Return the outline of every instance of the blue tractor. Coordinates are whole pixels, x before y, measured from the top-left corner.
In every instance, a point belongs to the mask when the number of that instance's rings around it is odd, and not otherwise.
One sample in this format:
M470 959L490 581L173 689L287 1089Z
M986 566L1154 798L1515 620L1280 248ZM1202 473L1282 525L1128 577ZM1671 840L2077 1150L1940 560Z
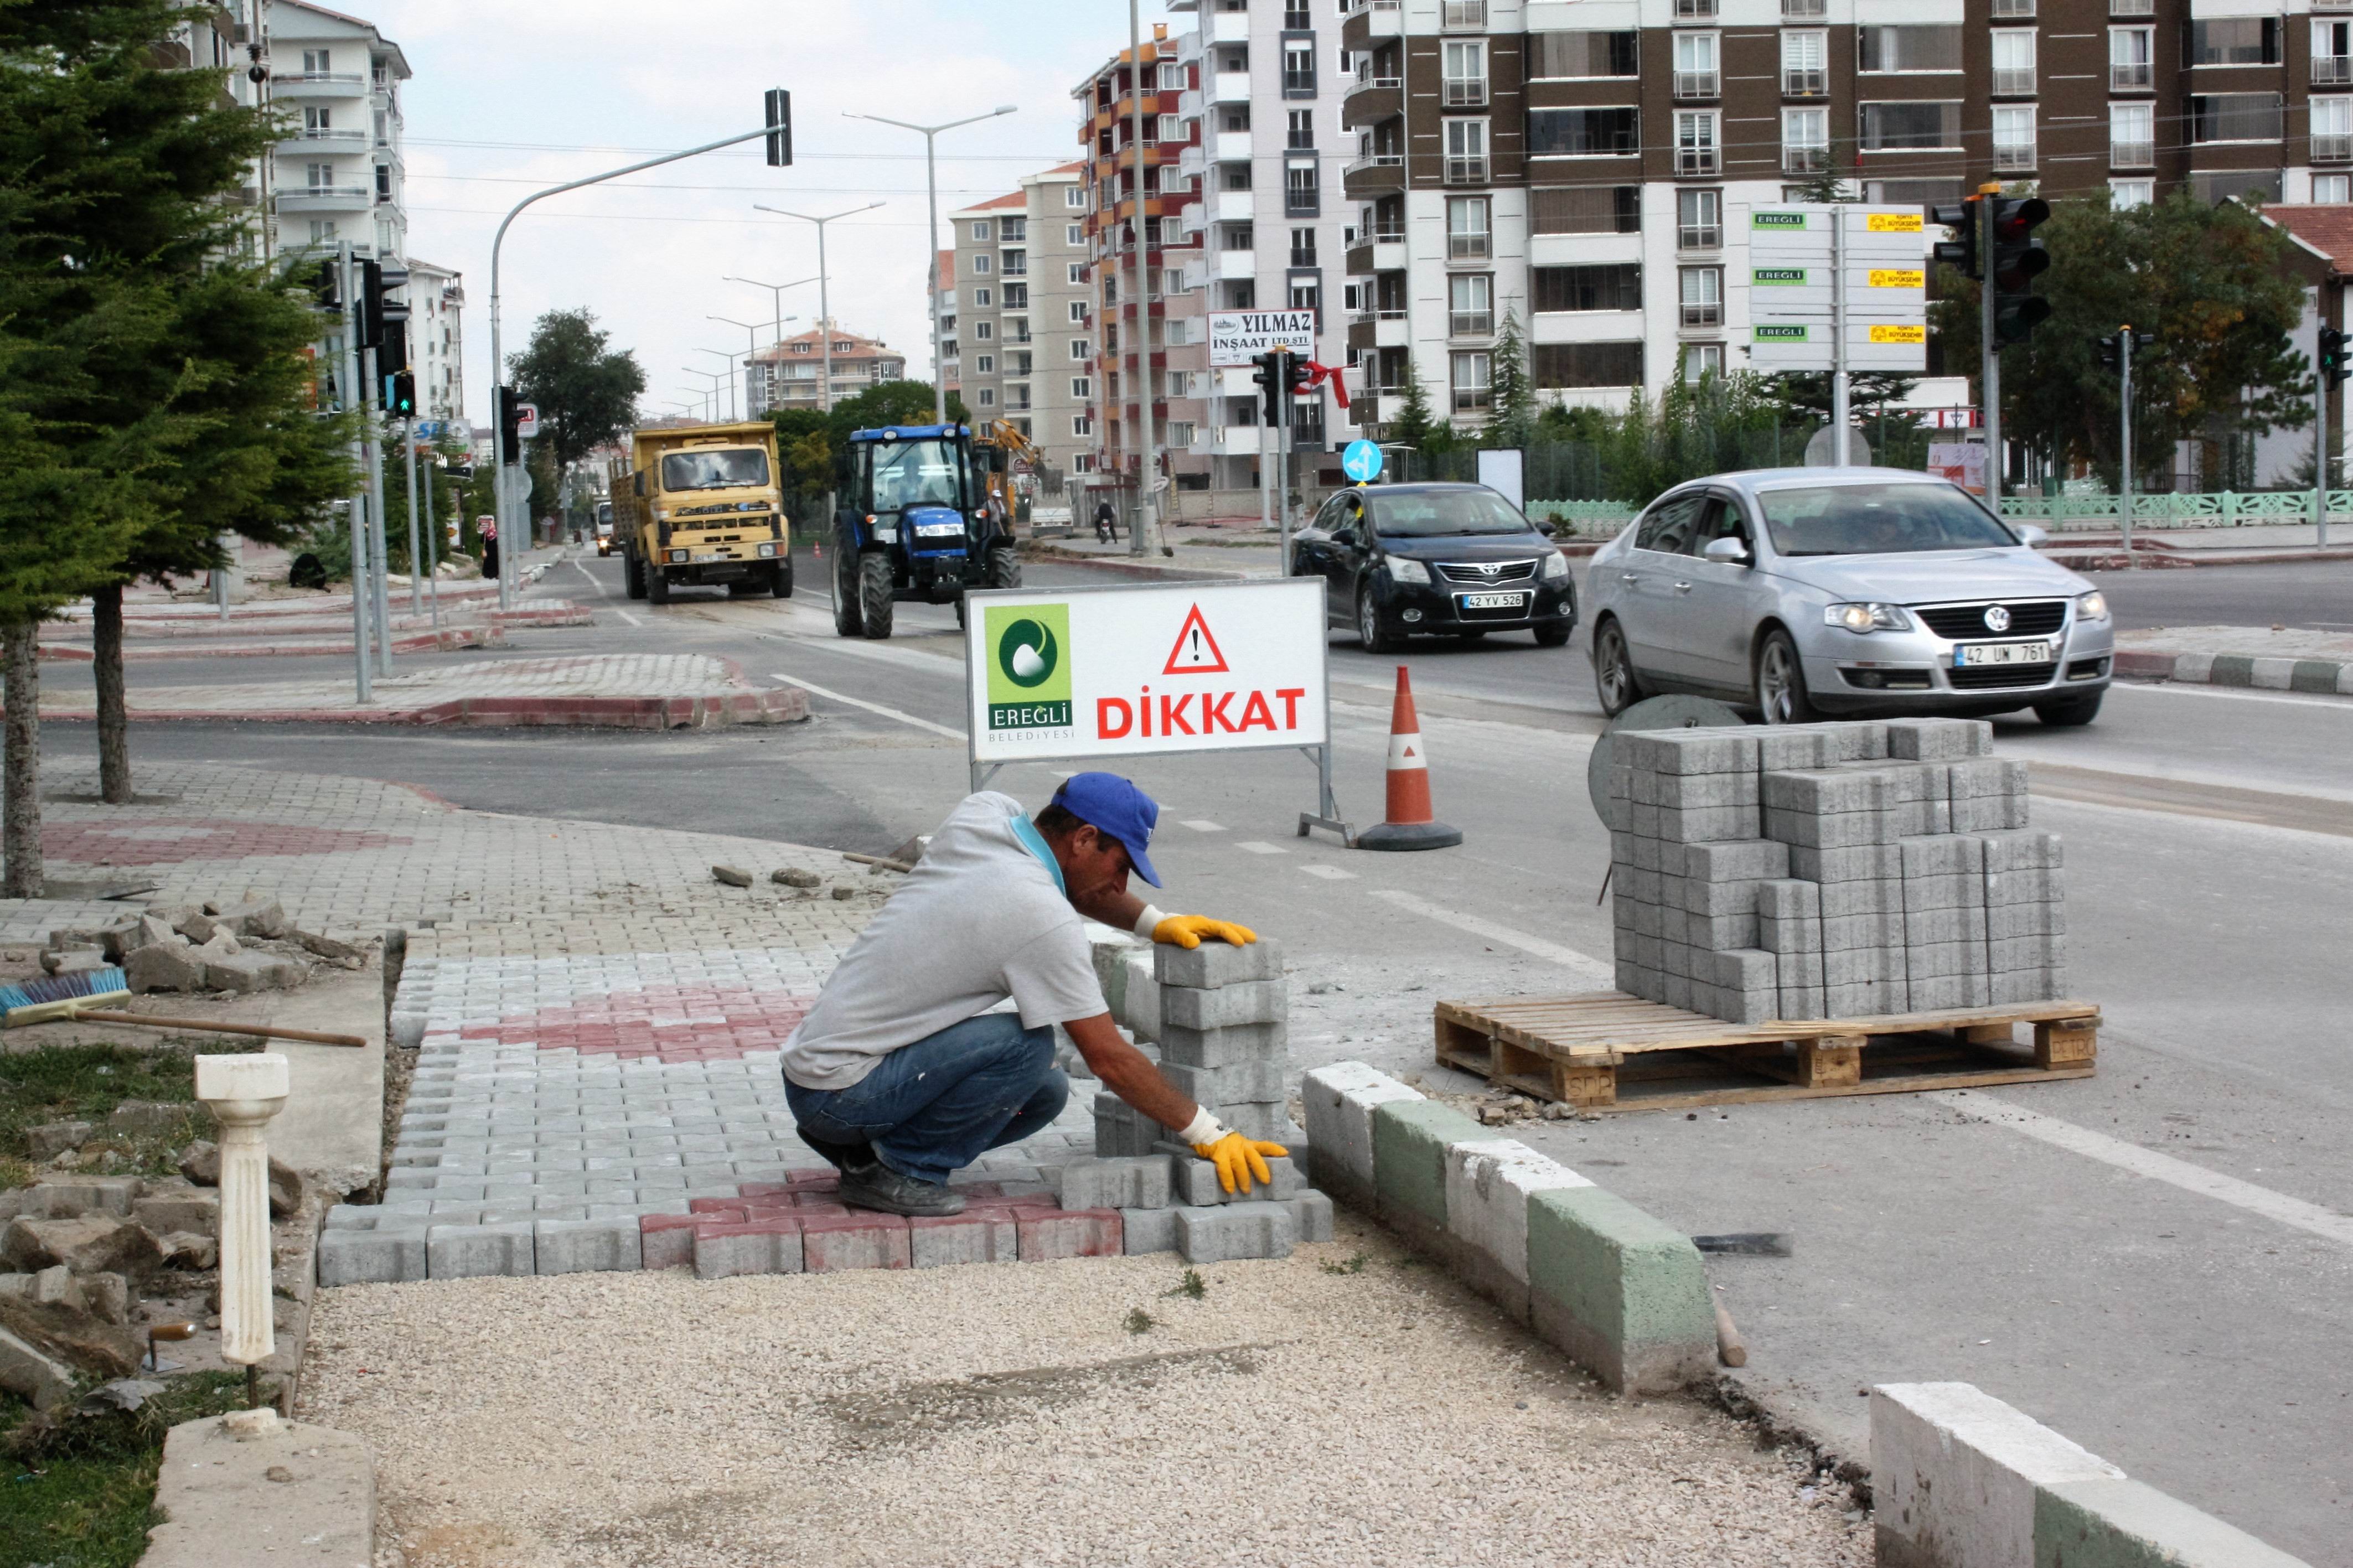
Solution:
M964 595L969 589L1018 587L1021 574L1008 517L994 503L967 426L942 425L860 429L852 434L839 479L839 500L834 532L833 597L838 635L881 639L892 635L894 604L903 601L956 605L959 625L964 621Z

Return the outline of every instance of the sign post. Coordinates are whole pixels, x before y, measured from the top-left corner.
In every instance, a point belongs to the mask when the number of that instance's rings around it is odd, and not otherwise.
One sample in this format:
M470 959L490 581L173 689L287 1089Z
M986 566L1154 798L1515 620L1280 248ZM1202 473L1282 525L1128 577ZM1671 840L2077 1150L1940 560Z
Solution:
M1752 209L1749 225L1752 315L1751 368L1763 374L1829 371L1832 376L1832 462L1843 468L1850 460L1850 376L1854 371L1926 373L1926 232L1918 212L1877 210L1856 203Z
M1299 749L1318 766L1318 806L1299 816L1298 834L1322 826L1353 845L1354 829L1340 817L1332 784L1324 584L1314 578L1286 578L1247 582L1044 590L992 590L966 595L967 735L971 788L977 793L1008 763Z

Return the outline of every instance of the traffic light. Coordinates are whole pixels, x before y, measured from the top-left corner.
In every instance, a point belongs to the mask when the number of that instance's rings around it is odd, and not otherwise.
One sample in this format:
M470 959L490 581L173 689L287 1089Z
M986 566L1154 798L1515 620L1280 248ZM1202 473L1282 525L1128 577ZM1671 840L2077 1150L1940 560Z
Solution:
M358 262L361 272L359 293L360 321L358 342L361 348L378 349L385 347L387 324L405 321L409 318L406 301L386 297L393 292L405 289L410 278L406 268L399 266L386 267L371 258Z
M1263 424L1271 428L1285 426L1288 399L1286 393L1291 379L1287 363L1291 357L1285 351L1276 350L1256 356L1254 362L1258 367L1253 378L1261 390Z
M768 132L765 139L765 161L770 166L786 167L792 163L792 141L790 95L787 89L771 89L765 93L765 123Z
M2052 305L2031 292L2033 279L2047 269L2051 260L2042 240L2032 237L2031 230L2050 217L2049 205L2041 198L1989 197L1986 268L1994 290L1994 340L1997 347L2026 340L2033 328L2052 314Z
M1924 212L1928 223L1951 229L1957 238L1936 243L1933 247L1934 262L1950 266L1974 280L1984 277L1979 261L1978 197L1971 197L1957 205L1928 205Z
M507 463L520 463L520 400L514 388L501 384L496 390L496 413L500 424L501 450Z
M404 371L385 375L385 412L389 416L401 418L413 418L417 410L415 376Z
M339 268L333 261L320 261L294 271L293 279L311 293L315 307L323 311L339 312L341 309Z
M2318 332L2319 367L2331 386L2342 384L2348 378L2348 333L2341 330L2325 326Z
M2127 325L2120 328L2117 332L2105 335L2098 340L2099 352L2103 366L2113 373L2121 374L2124 367L2123 342L2128 334L2136 360L2147 352L2154 341L2154 334L2145 331L2136 331Z

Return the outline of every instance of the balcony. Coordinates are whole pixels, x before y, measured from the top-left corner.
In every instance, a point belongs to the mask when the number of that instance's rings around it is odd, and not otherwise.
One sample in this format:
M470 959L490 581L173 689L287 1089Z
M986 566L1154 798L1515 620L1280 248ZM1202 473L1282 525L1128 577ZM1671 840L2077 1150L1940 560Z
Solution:
M1711 145L1681 145L1675 149L1675 170L1678 176L1712 175L1721 172L1721 154L1716 146Z
M1827 70L1820 68L1791 68L1782 71L1782 92L1786 98L1812 98L1827 96Z
M1996 97L2031 97L2036 93L2036 69L2031 67L2009 68L1995 68L1991 73L1991 92Z
M1718 70L1679 70L1672 73L1672 94L1677 100L1703 100L1718 98L1721 92L1721 78Z
M1247 12L1223 11L1212 11L1208 17L1209 26L1203 30L1206 42L1245 45L1250 41L1250 18Z
M1781 16L1786 20L1806 20L1825 18L1827 12L1826 0L1781 0Z
M1482 185L1491 183L1490 160L1484 156L1449 156L1444 159L1443 180L1447 185ZM1356 194L1352 186L1349 192L1351 195Z
M1788 145L1782 149L1782 172L1793 174L1814 174L1826 171L1830 164L1830 153L1827 146Z
M1996 172L2017 173L2031 172L2037 168L2037 146L2033 142L1996 144L1993 150L1993 163Z
M1240 103L1250 103L1250 77L1248 71L1219 71L1210 75L1208 102L1211 104Z
M1403 234L1400 230L1388 233L1377 233L1369 242L1359 244L1347 249L1344 256L1344 269L1348 276L1366 276L1379 272L1403 270L1407 265Z
M2353 57L2338 56L2314 56L2311 61L2310 81L2314 85L2345 85L2353 82Z
M1488 310L1450 311L1449 323L1449 336L1455 338L1493 336L1494 330L1493 311Z
M1345 165L1343 171L1344 190L1349 198L1359 198L1402 192L1405 187L1404 154L1400 153L1375 153L1360 157Z
M1996 20L2032 20L2036 15L2036 0L1992 0L1991 14Z
M1248 223L1254 217L1254 193L1250 190L1222 190L1208 194L1198 205L1203 223ZM1202 224L1187 224L1188 228L1198 230Z
M1485 78L1445 80L1442 85L1442 103L1449 110L1485 108L1490 100L1489 83Z
M1252 154L1251 133L1248 131L1221 131L1204 138L1204 150L1210 158L1220 162L1248 162Z
M2110 163L2113 168L2126 169L2142 169L2154 167L2153 144L2150 141L2111 141Z
M2314 163L2343 163L2353 159L2353 134L2327 134L2316 133L2310 137L2311 159Z
M277 195L278 209L281 214L351 212L366 210L375 205L375 193L369 185L349 185L298 187L282 190Z
M1410 342L1410 322L1406 309L1399 307L1377 310L1374 324L1374 347L1405 347Z
M1693 223L1678 225L1678 248L1684 250L1705 250L1720 248L1722 244L1722 228L1718 223Z
M1342 100L1342 125L1344 130L1362 130L1397 118L1403 112L1404 96L1402 79L1393 77L1361 78L1345 94Z
M280 99L349 98L360 96L367 90L366 78L358 73L325 72L290 72L273 76L270 83L272 97Z
M1441 27L1448 30L1484 30L1488 23L1486 0L1441 0Z
M287 152L349 153L362 150L367 140L367 132L358 129L325 128L302 128L290 131L280 140L280 146Z
M1673 14L1676 21L1717 19L1719 13L1718 0L1674 0Z
M2153 89L2153 64L2147 62L2129 63L2111 62L2109 69L2111 91L2146 91Z
M1680 324L1683 329L1718 328L1723 323L1723 309L1720 301L1687 301L1681 304Z
M2112 17L2146 17L2154 16L2154 0L2110 0L2108 14Z

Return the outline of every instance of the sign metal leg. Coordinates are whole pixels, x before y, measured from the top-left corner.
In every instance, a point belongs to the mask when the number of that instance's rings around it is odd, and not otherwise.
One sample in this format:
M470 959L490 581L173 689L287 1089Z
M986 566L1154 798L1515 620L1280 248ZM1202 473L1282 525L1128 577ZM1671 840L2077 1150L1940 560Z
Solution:
M1301 749L1317 763L1320 805L1315 813L1301 813L1298 823L1297 837L1308 837L1312 828L1321 827L1337 834L1344 847L1355 847L1356 836L1354 827L1343 818L1335 794L1332 778L1331 748L1326 744Z

